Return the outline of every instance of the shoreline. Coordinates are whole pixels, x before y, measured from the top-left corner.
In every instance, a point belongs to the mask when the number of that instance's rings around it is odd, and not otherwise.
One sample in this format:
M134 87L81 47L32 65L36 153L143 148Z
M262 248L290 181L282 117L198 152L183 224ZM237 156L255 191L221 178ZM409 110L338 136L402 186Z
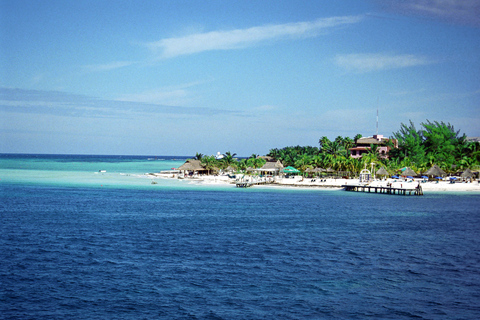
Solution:
M415 189L419 183L424 192L480 192L480 185L479 181L474 181L470 183L462 182L451 183L448 181L429 181L425 182L421 179L408 179L408 181L397 179L387 179L385 180L375 180L362 185L385 187L389 184L394 188ZM252 187L259 187L266 188L270 187L291 188L299 188L322 189L339 190L343 189L342 185L359 185L359 179L350 179L308 178L302 179L302 177L295 176L294 178L285 178L275 177L274 182ZM203 185L230 185L234 186L236 180L225 175L218 176L206 175L179 179L177 174L166 173L147 174L156 178L184 180L185 182L196 183ZM251 181L257 181L252 177L246 177Z

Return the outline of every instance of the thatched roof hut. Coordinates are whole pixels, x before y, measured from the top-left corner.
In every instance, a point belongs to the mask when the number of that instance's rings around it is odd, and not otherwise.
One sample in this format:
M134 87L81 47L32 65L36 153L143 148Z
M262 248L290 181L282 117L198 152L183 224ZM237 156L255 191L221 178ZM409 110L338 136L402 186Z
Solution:
M236 169L230 165L224 170L227 172L234 172Z
M461 175L462 178L471 178L473 177L473 173L468 167Z
M442 177L446 175L446 174L441 168L436 165L433 165L430 169L425 172L424 174L428 176L440 176Z
M386 167L381 167L376 173L376 175L381 176L385 176L389 175L389 174L385 168Z
M202 165L200 160L188 160L178 168L178 170L183 171L190 171L194 172L195 171L200 172L204 172L209 171Z
M276 162L270 161L266 162L260 169L260 171L277 171L283 169L283 167L282 163L278 160Z
M414 176L418 174L410 168L408 167L406 167L405 170L404 170L399 174L402 176Z

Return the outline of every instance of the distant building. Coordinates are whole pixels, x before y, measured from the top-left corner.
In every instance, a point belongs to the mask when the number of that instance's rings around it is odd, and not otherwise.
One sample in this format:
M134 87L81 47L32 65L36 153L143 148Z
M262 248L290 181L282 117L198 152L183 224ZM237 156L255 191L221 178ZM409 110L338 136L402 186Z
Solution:
M480 142L480 137L467 137L466 140L468 142Z
M387 144L390 140L393 144L393 148L397 148L398 148L398 143L396 139L391 139L383 137L383 135L375 135L372 137L364 137L360 138L355 141L355 147L349 149L352 158L361 158L365 154L369 152L371 148L371 145L376 145L378 152L382 158L388 159L388 153L392 148L392 147Z

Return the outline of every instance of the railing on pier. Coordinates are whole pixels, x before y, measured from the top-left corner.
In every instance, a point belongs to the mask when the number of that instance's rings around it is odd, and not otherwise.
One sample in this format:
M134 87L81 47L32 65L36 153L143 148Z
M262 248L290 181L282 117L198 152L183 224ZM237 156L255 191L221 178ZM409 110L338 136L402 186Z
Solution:
M347 191L363 192L374 193L388 194L395 195L415 195L419 196L423 195L423 191L421 185L418 185L415 189L405 188L396 188L389 186L380 186L358 185L343 185L342 187Z
M256 180L257 179L251 180L246 180L242 179L235 181L235 183L236 187L245 188L247 188L255 185L259 185L270 184L274 183L274 179L272 178L264 178L266 179L262 179Z

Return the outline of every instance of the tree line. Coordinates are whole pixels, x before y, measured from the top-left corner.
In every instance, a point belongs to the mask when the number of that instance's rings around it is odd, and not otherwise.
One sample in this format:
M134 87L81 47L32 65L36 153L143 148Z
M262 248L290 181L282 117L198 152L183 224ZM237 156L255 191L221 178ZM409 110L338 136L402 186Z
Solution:
M393 140L387 142L392 148L388 153L388 158L384 157L377 152L377 145L371 145L367 153L360 158L351 158L349 149L355 146L355 141L363 136L358 134L352 138L339 136L331 140L324 136L319 139L319 147L311 146L293 146L271 149L266 155L276 160L280 160L284 166L292 166L303 172L310 168L319 168L328 169L348 175L356 175L365 167L370 168L371 163L374 163L377 170L382 166L391 174L396 173L400 168L409 167L418 173L427 171L432 165L437 165L447 173L454 173L469 168L477 171L480 167L480 143L467 140L466 135L456 131L452 124L436 121L432 122L428 120L421 123L418 131L412 121L407 124L401 123L400 129L389 138L398 140L398 148L393 148ZM227 152L222 159L217 159L213 156L207 156L197 153L195 157L208 169L225 169L229 166L237 170L245 170L249 167L260 168L266 161L254 154L246 159L236 159L234 154Z

